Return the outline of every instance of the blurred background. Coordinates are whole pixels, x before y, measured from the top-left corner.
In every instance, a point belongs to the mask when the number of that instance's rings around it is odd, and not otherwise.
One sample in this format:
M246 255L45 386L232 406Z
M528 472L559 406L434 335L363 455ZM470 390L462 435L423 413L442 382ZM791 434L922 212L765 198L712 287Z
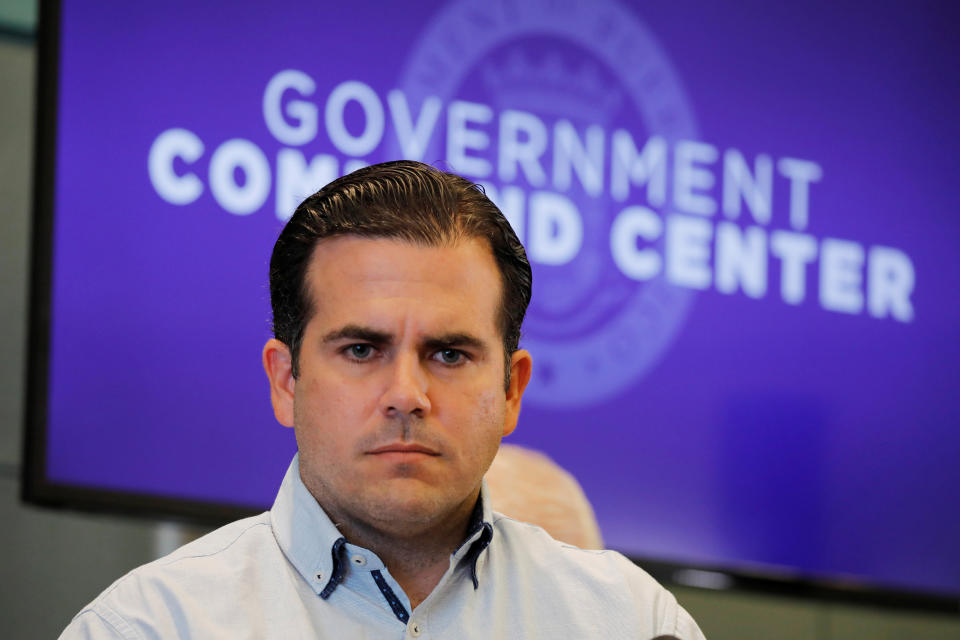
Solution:
M403 65L355 73L382 92L400 86L415 122L435 93L447 104L459 97L469 118L482 123L484 104L520 114L490 131L506 152L453 154L409 137L366 154L355 115L343 109L344 132L328 149L339 170L414 152L485 180L493 197L523 229L537 275L525 344L542 359L516 442L543 449L577 476L594 503L608 544L650 561L710 638L960 638L960 611L944 611L960 579L956 552L957 440L945 436L957 423L955 250L958 233L949 190L954 170L957 45L944 44L945 3L864 14L853 5L833 9L834 34L849 28L851 42L839 43L814 24L826 3L762 14L762 3L725 12L694 3L671 11L650 3L624 3L633 39L618 50L588 41L561 19L529 34L513 34L456 73L443 71L424 36ZM260 95L287 62L239 50L210 62L216 73L250 76L249 96L221 86L236 114L190 107L209 97L189 73L182 94L149 94L180 69L204 23L222 25L224 38L256 19L195 15L168 49L146 32L113 33L108 4L72 8L89 17L70 43L95 42L88 58L70 57L72 84L61 91L82 106L60 115L67 203L95 188L105 203L148 201L170 227L131 226L125 241L205 227L253 254L245 278L250 304L236 310L258 321L208 354L227 370L248 366L266 335L265 261L284 212L311 190L300 184L282 187L278 159L276 197L249 203L250 174L218 189L201 169L207 188L192 200L148 166L147 155L170 130L193 129L212 153L226 137L252 137L260 147L301 145L291 117L271 125ZM54 638L80 608L120 575L209 530L179 519L55 510L21 502L27 380L28 336L38 11L34 1L0 3L0 318L4 339L0 366L0 504L5 638ZM136 475L163 458L148 432L128 429L140 399L83 404L101 393L67 364L60 371L72 391L56 396L50 424L68 435L49 434L45 489L71 483L114 491L119 511L137 511L135 492L171 497L243 510L268 505L292 448L288 433L271 426L203 478L189 459L149 478ZM646 208L623 224L638 235L656 221L674 237L710 216L736 222L746 244L752 229L808 234L824 256L831 237L871 259L880 254L887 289L862 288L859 304L839 266L838 284L809 278L802 301L783 289L786 274L751 271L745 244L729 243L730 266L702 283L695 262L670 261L679 244L650 238L665 266L653 274L636 237L606 253L607 230L631 203ZM590 143L589 124L599 122L610 148L618 130L632 133L637 154L658 135L671 159L669 197L657 195L655 172L625 161L621 180L595 187L584 153L569 153L566 183L556 159L542 180L523 154L546 121L567 144ZM87 248L117 220L89 204L58 210L60 243L81 236ZM639 323L643 335L611 332L615 356L569 372L563 363L583 357L610 323L575 312L589 307ZM92 281L78 251L63 257L60 300L111 295ZM315 60L291 43L291 57L319 87L311 100L322 109L341 59ZM66 315L60 339L96 346L108 323ZM69 420L78 414L115 442L127 437L138 454L113 455ZM414 26L428 33L441 28L453 4L435 3ZM369 16L375 38L403 37L400 17ZM748 175L762 176L767 160L778 178L766 207ZM222 272L211 270L201 281L218 309ZM514 205L534 193L568 193L567 202L541 197L542 209ZM202 271L206 255L187 246L173 257ZM98 146L132 154L112 161L83 161ZM189 330L191 318L170 312L163 331ZM857 598L863 587L905 593L905 598ZM149 70L126 60L135 51L157 51ZM648 85L634 81L634 64L661 72ZM726 171L709 185L695 168L712 164ZM111 120L144 137L111 139ZM94 411L121 412L112 430ZM616 425L585 440L584 425ZM291 76L279 110L290 107L289 89L304 79ZM117 82L93 82L110 64ZM203 436L215 444L234 421ZM684 449L688 455L648 455L647 445L657 451ZM904 553L878 562L885 544ZM251 412L270 417L265 395ZM561 115L577 135L557 133ZM162 262L143 272L149 278L170 267ZM162 25L164 10L139 20ZM123 374L135 380L137 367L125 361ZM726 198L727 179L736 182L736 198ZM187 166L178 158L172 172L183 177ZM794 41L776 41L786 24ZM165 358L162 342L148 361ZM267 449L270 461L251 467ZM809 202L796 201L804 183Z

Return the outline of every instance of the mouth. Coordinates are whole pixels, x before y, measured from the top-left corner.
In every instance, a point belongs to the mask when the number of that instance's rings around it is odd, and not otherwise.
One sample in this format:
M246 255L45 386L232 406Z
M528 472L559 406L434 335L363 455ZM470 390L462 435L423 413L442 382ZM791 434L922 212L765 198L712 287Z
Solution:
M391 443L376 448L366 452L367 454L389 459L413 459L419 457L438 457L440 453L430 448L423 445L412 443Z

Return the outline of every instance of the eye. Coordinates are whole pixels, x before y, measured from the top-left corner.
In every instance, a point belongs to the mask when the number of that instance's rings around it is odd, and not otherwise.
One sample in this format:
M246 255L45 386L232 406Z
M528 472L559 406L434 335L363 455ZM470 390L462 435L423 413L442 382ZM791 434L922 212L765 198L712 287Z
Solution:
M350 345L346 348L346 352L353 360L368 360L373 354L373 346L366 343L359 343Z
M462 351L455 349L449 348L447 349L443 349L437 352L434 357L439 361L447 365L458 365L464 363L466 356Z

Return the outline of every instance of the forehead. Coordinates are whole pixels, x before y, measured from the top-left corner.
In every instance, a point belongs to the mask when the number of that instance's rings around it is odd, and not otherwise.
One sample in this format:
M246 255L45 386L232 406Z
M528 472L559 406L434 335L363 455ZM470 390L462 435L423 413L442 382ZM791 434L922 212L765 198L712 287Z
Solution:
M314 316L330 322L368 320L370 319L350 317L358 313L373 314L416 309L426 320L463 322L462 316L471 316L496 331L496 314L499 307L501 284L498 268L488 243L484 239L466 238L450 246L425 246L398 239L339 236L321 241L314 250L307 269L306 281Z

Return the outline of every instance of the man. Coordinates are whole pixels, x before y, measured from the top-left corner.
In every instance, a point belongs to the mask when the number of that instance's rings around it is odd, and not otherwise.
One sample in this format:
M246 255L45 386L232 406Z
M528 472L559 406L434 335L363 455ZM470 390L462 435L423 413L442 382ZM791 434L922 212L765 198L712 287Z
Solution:
M120 579L75 618L62 637L105 638L319 638L648 638L669 633L685 639L703 638L697 626L667 591L618 553L579 550L556 542L540 529L493 513L481 483L502 439L515 428L531 370L531 355L518 347L521 323L531 294L531 271L522 246L499 210L471 182L420 163L401 161L368 167L332 182L300 205L278 239L271 259L270 276L275 338L267 341L262 354L276 419L295 430L298 449L271 511L224 527Z

